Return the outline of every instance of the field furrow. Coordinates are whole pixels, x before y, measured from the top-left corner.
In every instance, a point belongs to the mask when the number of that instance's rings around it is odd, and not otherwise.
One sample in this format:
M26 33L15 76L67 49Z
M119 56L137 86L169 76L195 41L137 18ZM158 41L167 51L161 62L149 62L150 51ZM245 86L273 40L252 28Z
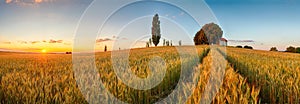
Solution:
M198 102L204 103L208 103L212 101L213 104L225 104L227 103L232 104L236 104L241 103L239 104L251 103L256 104L258 101L258 95L260 91L259 88L257 88L246 83L246 79L236 72L234 70L227 62L223 56L215 49L213 47L207 57L204 58L203 63L198 66L198 69L201 70L200 78L197 86L191 98L188 103L191 104L200 103Z
M300 103L300 88L299 90L300 84L300 55L298 54L287 53L279 52L270 52L250 50L241 49L233 48L227 48L227 58L229 62L233 65L235 70L248 79L249 83L261 88L260 97L263 103L294 103L292 104Z

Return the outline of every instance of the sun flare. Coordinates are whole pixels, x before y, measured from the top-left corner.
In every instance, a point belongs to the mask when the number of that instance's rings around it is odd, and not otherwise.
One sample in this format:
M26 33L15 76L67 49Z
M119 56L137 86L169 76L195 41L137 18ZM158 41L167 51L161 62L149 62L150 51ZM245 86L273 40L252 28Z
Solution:
M46 53L47 51L48 50L45 49L41 50L42 53Z

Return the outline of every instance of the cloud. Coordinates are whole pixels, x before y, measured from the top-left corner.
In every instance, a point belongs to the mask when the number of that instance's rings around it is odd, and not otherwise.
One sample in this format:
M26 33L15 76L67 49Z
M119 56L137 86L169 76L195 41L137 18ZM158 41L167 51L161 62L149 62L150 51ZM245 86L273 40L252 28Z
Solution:
M1 42L4 44L11 44L13 42Z
M247 42L251 43L252 42L256 42L253 40L229 40L227 41L234 42Z
M48 41L44 40L40 41L37 40L33 41L18 41L18 43L23 44L31 44L44 43L62 43L65 41L61 40L57 40L51 39ZM6 43L8 44L8 42L5 42ZM10 41L10 43L11 43L11 42ZM4 42L3 42L3 43L4 43Z
M18 43L25 44L29 43L26 41L18 41Z
M50 39L49 43L63 43L63 40L56 40Z
M40 41L32 41L29 43L33 44L40 43Z
M115 36L112 37L115 39L119 39L121 37Z
M15 4L23 6L37 6L39 4L49 2L53 2L58 1L60 0L5 0L6 4Z
M106 39L97 39L96 42L98 43L108 41L112 41L112 39L108 38L104 38Z
M7 0L4 2L9 3L13 2L11 1L13 0Z

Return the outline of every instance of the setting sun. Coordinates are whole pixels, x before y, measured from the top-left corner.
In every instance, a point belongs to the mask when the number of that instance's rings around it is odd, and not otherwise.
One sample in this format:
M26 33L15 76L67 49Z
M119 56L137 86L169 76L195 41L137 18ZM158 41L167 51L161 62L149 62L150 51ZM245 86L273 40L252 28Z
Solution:
M46 53L47 51L48 50L45 49L41 50L42 53Z

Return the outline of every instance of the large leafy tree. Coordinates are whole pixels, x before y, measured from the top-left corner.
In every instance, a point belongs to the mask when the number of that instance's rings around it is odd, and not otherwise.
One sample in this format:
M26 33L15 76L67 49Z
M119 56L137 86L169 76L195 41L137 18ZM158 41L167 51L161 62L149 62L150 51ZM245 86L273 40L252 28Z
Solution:
M201 30L197 32L194 38L194 41L195 45L203 45L206 44L204 45L209 44L208 40L205 34L203 29L201 29Z
M269 50L272 51L277 51L279 50L275 47L273 47Z
M160 30L160 23L158 14L157 14L153 17L152 26L152 41L155 46L157 46L161 37Z
M292 46L289 46L286 50L286 52L290 52L295 53L296 52L296 48Z
M204 34L207 38L209 44L219 44L219 40L221 39L223 35L223 33L222 29L219 27L220 26L214 23L208 23L210 24L206 24L201 28L200 33L201 34ZM195 43L196 45L196 40ZM202 29L202 33L201 31ZM200 36L202 35L198 35ZM202 37L204 37L203 35ZM196 36L195 38L197 38ZM198 41L197 43L199 43Z

